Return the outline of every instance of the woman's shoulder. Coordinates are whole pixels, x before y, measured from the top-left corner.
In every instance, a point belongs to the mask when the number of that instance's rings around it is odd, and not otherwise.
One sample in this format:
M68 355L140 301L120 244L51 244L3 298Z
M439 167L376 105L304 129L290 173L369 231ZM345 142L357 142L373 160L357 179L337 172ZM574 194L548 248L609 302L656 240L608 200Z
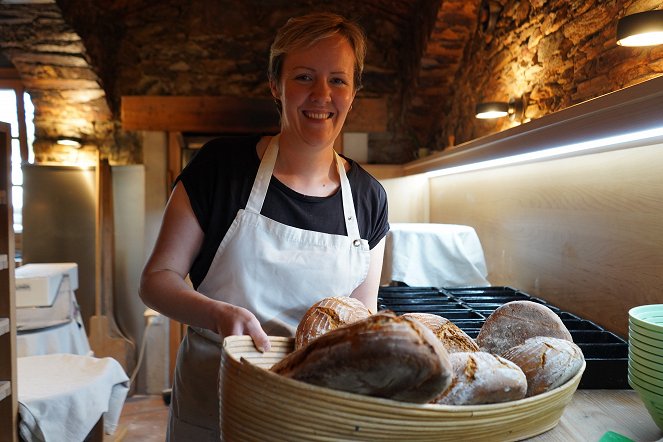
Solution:
M200 186L207 187L215 185L221 177L234 180L237 174L243 175L258 167L259 163L255 147L261 136L236 136L232 137L220 137L209 140L200 149L196 149L177 179L183 181L186 187Z
M348 171L348 178L352 186L366 189L379 194L387 194L382 185L382 184L359 164L355 161L346 157L342 157L349 161L350 167Z
M249 159L252 158L257 158L256 149L256 145L262 136L258 135L247 135L245 136L221 136L213 138L203 144L203 145L195 155L201 155L207 159L218 157L236 157L241 158L245 157Z

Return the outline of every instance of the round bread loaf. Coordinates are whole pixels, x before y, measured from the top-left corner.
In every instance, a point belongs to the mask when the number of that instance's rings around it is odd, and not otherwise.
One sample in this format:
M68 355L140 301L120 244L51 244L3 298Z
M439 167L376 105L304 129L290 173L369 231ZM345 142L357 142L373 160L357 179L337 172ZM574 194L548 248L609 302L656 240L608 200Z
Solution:
M448 355L453 367L454 377L449 387L440 396L435 399L433 403L451 405L471 405L506 402L521 399L525 396L527 389L527 380L522 370L514 363L498 356L484 352L459 352Z
M483 351L499 355L512 347L519 345L529 338L539 336L547 336L572 341L572 336L557 314L545 305L525 300L508 302L497 308L486 320L479 332L476 342Z
M311 341L324 334L339 327L350 324L369 317L371 313L365 305L357 299L349 297L329 297L321 300L310 307L299 322L295 336L295 349L299 349L306 345Z
M401 316L412 318L419 321L432 331L438 338L449 352L472 352L480 350L475 341L461 329L448 319L438 315L427 313L406 313Z
M416 320L399 317L390 312L382 312L349 325L332 330L291 353L272 367L272 371L287 377L320 386L342 391L415 403L427 403L441 393L452 380L452 369L448 353L432 332Z
M521 368L527 378L528 385L527 396L533 396L553 389L562 385L572 378L582 366L584 359L581 349L575 343L562 339L540 336L527 339L523 344L514 347L504 352L503 357L513 362Z

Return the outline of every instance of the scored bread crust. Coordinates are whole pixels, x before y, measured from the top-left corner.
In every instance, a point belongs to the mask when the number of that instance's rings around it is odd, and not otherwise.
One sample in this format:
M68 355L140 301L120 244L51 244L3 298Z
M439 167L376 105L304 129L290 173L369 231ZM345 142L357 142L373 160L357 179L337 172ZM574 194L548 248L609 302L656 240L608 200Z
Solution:
M358 299L349 297L327 297L317 302L310 307L299 322L295 336L295 350L303 347L316 338L330 331L366 318L372 315L366 306Z
M448 353L432 332L416 320L399 317L389 311L375 314L363 320L332 330L291 353L270 369L274 372L287 377L327 388L371 396L416 403L427 403L441 393L452 380L452 369Z
M503 357L517 364L526 375L528 383L527 396L533 396L553 389L562 385L572 378L580 369L584 360L581 349L574 343L566 340L541 336L528 339L522 344L514 347L503 353Z
M483 351L499 355L510 348L521 344L529 338L537 336L547 336L572 341L572 336L557 314L545 305L531 301L525 300L521 301L512 301L498 307L486 320L479 332L476 342Z
M419 321L431 330L438 338L449 352L471 352L480 351L479 347L473 339L451 321L439 315L428 313L414 312L416 313L406 313L401 316L415 319Z
M484 352L457 352L449 355L454 371L454 377L449 387L432 402L439 404L452 405L473 405L506 402L521 399L525 396L527 389L527 382L526 377L522 370L514 363L498 356Z

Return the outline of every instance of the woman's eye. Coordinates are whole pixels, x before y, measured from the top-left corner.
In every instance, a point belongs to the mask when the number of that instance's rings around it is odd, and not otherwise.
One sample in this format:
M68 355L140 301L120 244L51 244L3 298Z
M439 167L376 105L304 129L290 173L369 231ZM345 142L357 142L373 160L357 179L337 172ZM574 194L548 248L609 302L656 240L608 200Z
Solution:
M300 74L295 77L296 80L305 81L309 81L313 78L308 74Z
M331 80L332 84L339 85L346 85L347 83L344 79L338 78L336 78Z

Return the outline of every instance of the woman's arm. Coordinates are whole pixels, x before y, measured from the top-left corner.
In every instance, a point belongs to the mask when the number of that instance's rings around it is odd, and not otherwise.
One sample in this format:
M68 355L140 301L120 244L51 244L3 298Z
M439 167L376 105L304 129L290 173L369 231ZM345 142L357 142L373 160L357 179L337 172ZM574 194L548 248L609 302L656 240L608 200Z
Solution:
M362 301L367 308L373 313L377 313L377 298L382 268L383 258L386 238L385 236L370 252L370 261L369 270L366 278L363 283L358 286L350 296Z
M141 298L146 305L182 323L209 329L223 336L236 335L250 335L259 350L268 350L270 346L268 338L256 317L246 309L223 302L214 300L194 290L185 280L191 266L201 247L204 234L198 223L183 185L180 181L175 187L167 204L161 228L153 251L142 273L139 292Z

